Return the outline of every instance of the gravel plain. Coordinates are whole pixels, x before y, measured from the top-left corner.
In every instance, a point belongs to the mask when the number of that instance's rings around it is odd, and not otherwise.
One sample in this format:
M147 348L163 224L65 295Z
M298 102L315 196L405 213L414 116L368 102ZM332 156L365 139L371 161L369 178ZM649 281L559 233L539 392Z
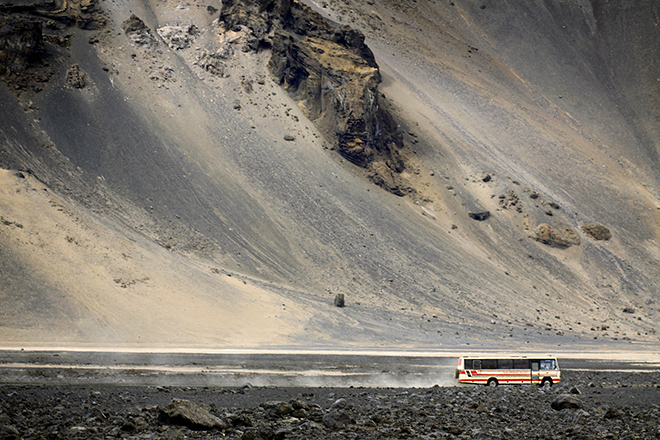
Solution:
M95 383L75 382L74 376L37 368L27 371L21 383L3 383L0 387L0 439L107 439L114 438L149 439L219 438L242 439L434 439L439 438L476 439L660 439L660 371L652 366L636 366L592 361L581 368L564 367L562 383L545 389L534 386L502 386L494 388L453 384L424 387L364 387L362 379L346 380L342 387L254 386L248 383L237 386L172 385L166 374L147 376L137 370L126 370L111 384L106 373ZM124 379L132 375L151 385L127 384ZM564 366L581 364L576 360L565 360ZM199 375L191 375L189 383L199 383ZM89 370L85 381L100 373ZM368 366L369 358L365 357L362 366Z

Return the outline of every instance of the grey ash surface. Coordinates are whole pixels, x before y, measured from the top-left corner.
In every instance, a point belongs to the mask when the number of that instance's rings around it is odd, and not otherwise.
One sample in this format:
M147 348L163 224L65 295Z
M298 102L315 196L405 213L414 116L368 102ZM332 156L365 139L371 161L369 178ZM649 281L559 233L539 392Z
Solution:
M658 422L660 415L660 372L589 372L566 369L563 384L545 390L534 386L501 386L495 389L479 386L415 388L341 388L205 387L133 386L109 385L0 385L0 439L80 438L85 439L125 438L178 439L188 438L273 439L333 439L394 438L427 439L444 438L513 439L614 438L645 439L660 438ZM164 422L163 409L176 399L191 401L203 413L217 421L217 426L209 429L192 429L187 421ZM574 393L576 388L582 394L570 394L578 400L579 408L553 409L551 405L560 395Z

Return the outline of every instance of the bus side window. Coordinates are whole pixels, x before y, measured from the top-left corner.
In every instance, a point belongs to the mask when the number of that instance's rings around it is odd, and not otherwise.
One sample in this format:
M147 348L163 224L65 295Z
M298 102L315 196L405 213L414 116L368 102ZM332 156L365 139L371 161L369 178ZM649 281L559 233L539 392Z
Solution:
M502 359L498 360L498 369L512 369L513 367L513 359Z
M481 362L481 360L474 360L473 363L473 369L479 370L482 369Z
M483 359L482 362L483 369L497 369L497 360L495 359Z
M529 363L528 359L514 359L513 362L513 368L516 369L529 369Z
M540 363L540 369L543 370L549 370L554 369L554 361L552 360L541 360Z
M464 368L465 370L469 370L473 369L473 361L471 360L464 360Z

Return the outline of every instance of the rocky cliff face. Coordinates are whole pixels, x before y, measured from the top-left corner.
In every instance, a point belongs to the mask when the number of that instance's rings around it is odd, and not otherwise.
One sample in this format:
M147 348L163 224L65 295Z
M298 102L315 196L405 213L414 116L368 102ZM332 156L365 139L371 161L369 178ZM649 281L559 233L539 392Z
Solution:
M67 1L63 0L38 0L27 2L10 0L0 4L0 79L9 85L9 88L17 92L30 88L37 92L41 90L55 72L48 64L48 59L56 54L57 50L68 46L70 36L67 29L73 26L86 30L98 29L106 25L106 20L100 12L94 0Z
M269 68L274 78L299 104L304 113L335 146L338 152L349 161L367 170L375 183L398 195L403 195L409 190L398 175L406 168L400 153L403 144L402 135L394 119L384 107L378 88L381 79L379 69L372 52L365 43L364 35L350 27L331 24L310 8L296 0L233 0L224 3L220 18L225 31L248 33L244 50L255 51L269 47L272 53Z

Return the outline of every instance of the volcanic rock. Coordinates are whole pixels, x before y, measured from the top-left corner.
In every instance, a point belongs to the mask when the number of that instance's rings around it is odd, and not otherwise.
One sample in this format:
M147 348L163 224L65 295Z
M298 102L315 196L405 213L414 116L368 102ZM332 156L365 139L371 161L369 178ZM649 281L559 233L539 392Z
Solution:
M586 235L595 240L608 240L612 237L610 230L606 227L600 224L585 224L581 226L582 230Z
M490 216L490 212L488 211L474 211L468 213L468 216L473 219L479 221L483 221L489 218Z
M142 20L133 13L129 18L122 23L122 27L125 33L134 44L148 48L149 48L157 44L156 40L150 30Z
M22 71L31 64L38 63L45 50L42 32L42 27L40 23L36 21L23 21L11 18L0 21L0 74L8 74L14 71Z
M79 64L73 64L67 72L67 81L72 87L79 88L83 88L85 85L85 74L80 69Z
M294 411L294 407L290 403L282 401L272 401L266 402L260 405L266 412L268 414L272 416L278 416L276 417L283 416L289 414Z
M582 402L576 397L570 394L561 394L555 398L551 403L551 407L557 411L568 408L573 409L577 409L582 407Z
M381 102L378 86L381 80L380 72L372 52L364 42L364 35L349 27L330 24L310 8L296 0L232 0L224 2L220 18L226 32L241 32L247 29L246 50L256 51L261 47L271 47L272 55L268 66L276 81L297 101L303 112L335 146L340 154L354 164L369 170L371 179L377 184L398 195L405 194L398 175L406 167L399 151L403 145L403 138L397 124Z
M186 26L164 26L157 29L157 32L170 47L171 49L176 50L184 49L190 47L195 30L194 25L188 25Z
M580 245L580 239L571 228L566 228L563 233L557 230L550 225L545 223L539 225L536 229L534 235L532 236L535 240L552 247L564 249L574 245Z
M66 0L32 0L28 2L19 0L3 1L0 5L0 13L19 14L32 17L36 20L52 20L60 23L66 26L77 26L78 28L90 30L98 29L106 25L106 20L101 13L98 8L95 0L68 1Z
M188 400L178 399L174 398L170 404L160 409L159 414L161 421L165 423L186 426L192 429L201 430L207 430L215 428L222 429L227 429L227 424L219 418L210 413L210 406Z
M355 419L345 410L338 409L336 410L331 410L323 416L323 425L330 429L341 429L345 427L356 423Z
M334 305L337 307L344 307L345 305L345 299L344 294L338 293L335 297L334 301Z

